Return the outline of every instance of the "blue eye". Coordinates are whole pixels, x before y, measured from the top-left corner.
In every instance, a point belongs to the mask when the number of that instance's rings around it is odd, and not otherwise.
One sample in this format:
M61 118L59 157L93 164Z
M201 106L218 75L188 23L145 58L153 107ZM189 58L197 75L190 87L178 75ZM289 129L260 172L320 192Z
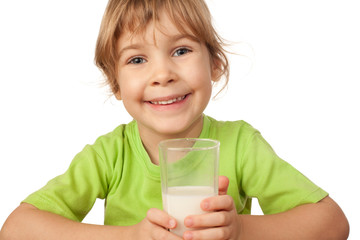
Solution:
M192 51L186 48L180 48L175 51L174 56L180 56L188 53Z
M133 57L135 58L131 58L128 62L128 64L141 64L146 62L146 60L144 58L140 57Z

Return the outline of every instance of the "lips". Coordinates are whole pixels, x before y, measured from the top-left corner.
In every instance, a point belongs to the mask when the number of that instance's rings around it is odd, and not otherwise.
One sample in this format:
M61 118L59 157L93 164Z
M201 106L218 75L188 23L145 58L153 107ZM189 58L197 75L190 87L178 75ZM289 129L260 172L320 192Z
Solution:
M186 98L189 94L186 94L186 95L174 97L169 97L156 99L149 101L148 102L154 105L169 105L175 103L180 102Z

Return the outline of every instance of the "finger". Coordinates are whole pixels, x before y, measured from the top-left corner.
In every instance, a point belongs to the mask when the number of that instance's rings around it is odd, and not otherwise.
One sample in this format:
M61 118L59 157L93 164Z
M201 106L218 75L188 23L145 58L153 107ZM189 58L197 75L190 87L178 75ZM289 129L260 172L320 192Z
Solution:
M185 240L195 240L200 239L204 240L217 239L229 239L230 235L230 231L229 228L225 227L221 227L217 228L210 228L202 230L190 231L185 232L183 236Z
M223 211L219 211L221 212L214 212L198 215L189 216L185 218L184 222L186 227L189 228L204 228L215 227L226 226L230 224L231 222L231 217L229 213L230 212Z
M159 226L155 226L157 227L151 232L151 239L158 239L175 240L180 240L183 239L173 233L170 232L163 228Z
M150 235L151 238L149 239L158 239L175 240L180 240L182 239L178 236L159 226L155 226L153 230Z
M225 176L219 176L219 195L226 195L227 193L228 188L229 184L229 179Z
M201 204L201 208L205 211L219 211L223 210L225 211L229 211L233 210L234 206L234 203L232 197L228 195L219 195L221 196L216 196L207 198L202 201Z
M177 224L175 219L170 216L164 211L160 210L161 209L151 208L153 209L149 209L147 213L147 219L152 223L160 226L167 229L171 229L175 228Z

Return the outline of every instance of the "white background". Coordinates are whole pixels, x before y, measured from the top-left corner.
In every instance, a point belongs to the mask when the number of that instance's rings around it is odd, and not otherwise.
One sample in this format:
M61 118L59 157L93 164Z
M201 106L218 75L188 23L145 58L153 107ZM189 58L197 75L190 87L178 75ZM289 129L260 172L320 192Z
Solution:
M235 43L231 49L240 55L231 55L231 77L228 89L218 100L211 101L205 113L220 120L246 120L261 132L278 154L327 191L333 199L339 203L350 221L351 229L350 239L360 239L359 195L358 191L360 180L358 168L360 143L359 139L360 71L360 15L356 0L304 0L300 1L286 0L208 0L209 5L215 20L215 25L223 37ZM61 1L37 0L30 1L20 0L0 2L0 200L0 227L11 212L27 195L41 187L50 179L66 170L74 155L88 143L92 143L99 136L110 131L120 124L131 120L120 102L108 97L107 87L101 87L102 76L93 63L95 42L106 1L65 0ZM102 224L103 202L99 201L85 221Z

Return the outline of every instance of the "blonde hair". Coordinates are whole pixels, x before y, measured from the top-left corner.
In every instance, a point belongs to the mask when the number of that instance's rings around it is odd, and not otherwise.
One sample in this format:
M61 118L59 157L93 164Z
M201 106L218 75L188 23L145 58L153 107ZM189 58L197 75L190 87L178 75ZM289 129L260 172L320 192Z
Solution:
M220 91L226 87L229 77L229 67L228 60L225 54L224 46L224 42L214 29L211 19L211 15L206 4L203 0L110 0L105 11L102 21L96 45L95 58L95 63L104 74L113 94L118 93L119 89L116 72L118 58L117 49L117 42L121 34L126 31L130 31L134 34L144 31L150 21L158 21L159 12L165 10L180 32L185 33L187 29L201 41L206 45L213 63L219 72L218 77L213 81L217 81L224 76L225 82Z

